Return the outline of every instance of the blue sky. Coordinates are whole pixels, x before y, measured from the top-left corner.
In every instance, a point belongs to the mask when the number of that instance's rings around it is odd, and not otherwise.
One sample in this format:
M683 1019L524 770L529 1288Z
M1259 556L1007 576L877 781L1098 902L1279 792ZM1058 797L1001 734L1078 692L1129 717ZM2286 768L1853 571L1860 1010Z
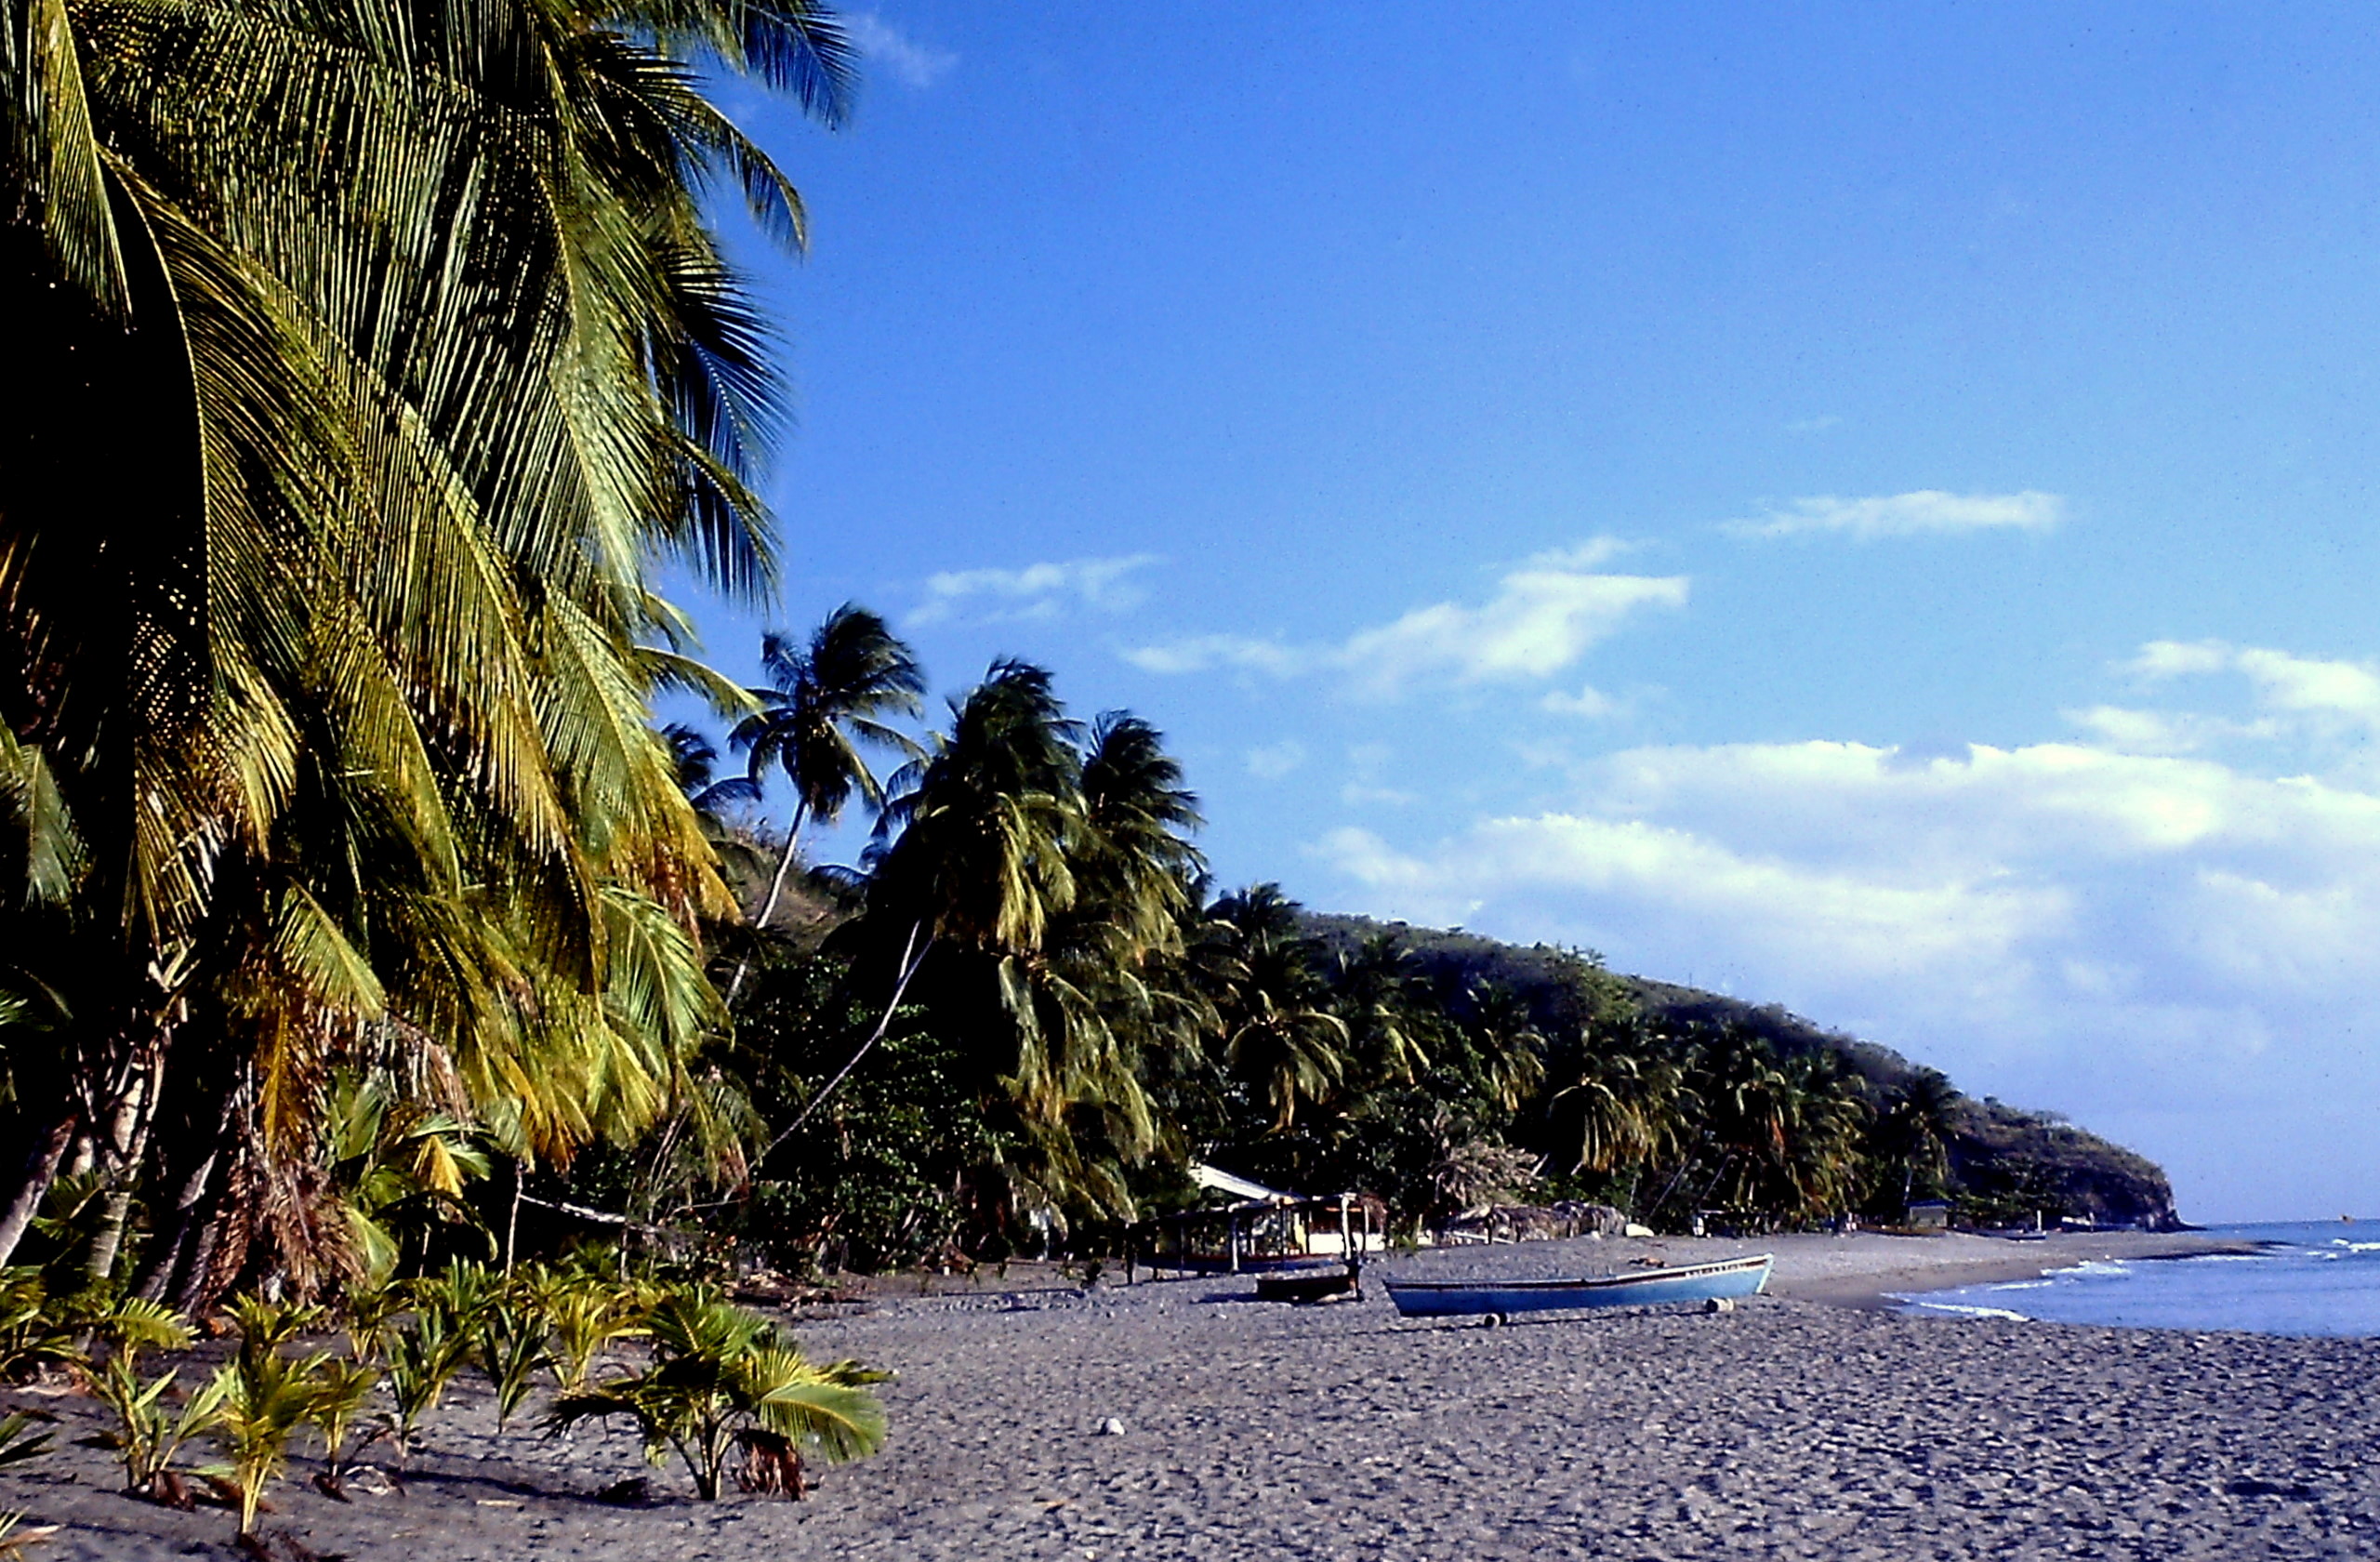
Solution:
M2380 629L2374 618L2380 22L2349 6L1436 7L989 7L906 1L853 15L870 74L855 122L830 135L744 91L729 97L805 190L814 249L799 266L750 252L786 342L801 422L773 483L787 540L785 601L767 614L703 609L712 659L746 671L760 619L802 629L848 598L892 616L951 692L1003 652L1048 662L1081 712L1128 706L1170 732L1209 808L1208 851L1225 882L1276 879L1309 904L1600 948L1615 966L1784 1004L1945 1068L1972 1092L2065 1111L2162 1161L2198 1220L2380 1211Z

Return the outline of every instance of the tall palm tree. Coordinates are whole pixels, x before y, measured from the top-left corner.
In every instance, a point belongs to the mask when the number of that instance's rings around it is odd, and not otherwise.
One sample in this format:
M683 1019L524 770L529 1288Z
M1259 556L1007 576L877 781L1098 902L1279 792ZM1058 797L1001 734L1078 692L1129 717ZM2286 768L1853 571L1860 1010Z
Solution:
M866 747L886 748L916 759L921 752L917 742L881 720L888 714L914 714L926 685L913 651L876 615L851 602L835 609L801 646L774 632L764 637L762 659L770 685L751 692L761 707L734 728L731 741L747 755L747 777L757 786L771 769L781 773L793 788L795 804L778 863L752 923L764 932L776 908L807 822L835 823L855 791L871 806L882 805L883 788L864 756ZM749 955L739 960L725 996L734 1004L748 973Z
M0 9L0 290L19 324L13 370L36 384L0 470L0 633L24 677L0 689L0 723L41 755L83 854L44 1047L11 1047L10 1126L32 1151L0 1199L1 1260L75 1137L123 1177L149 1157L165 1198L151 1264L189 1276L259 1251L337 1244L304 1169L330 1056L360 1036L419 1051L479 1110L508 1114L544 1155L650 1118L708 1013L693 924L725 895L645 707L683 621L652 591L651 563L674 551L730 589L754 590L770 569L766 523L748 481L778 417L761 329L709 228L700 190L715 175L738 182L766 227L798 243L804 218L790 184L698 89L701 60L788 88L830 123L847 100L848 52L830 19L804 0L503 0L462 9L425 0L8 0ZM113 443L144 430L147 458L127 468Z

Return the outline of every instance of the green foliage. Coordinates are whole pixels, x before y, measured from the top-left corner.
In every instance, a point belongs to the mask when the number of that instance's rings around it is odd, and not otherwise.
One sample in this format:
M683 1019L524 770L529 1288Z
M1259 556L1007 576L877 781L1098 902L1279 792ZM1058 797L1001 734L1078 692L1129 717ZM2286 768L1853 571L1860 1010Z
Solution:
M73 1361L76 1354L73 1332L62 1322L59 1309L53 1306L47 1287L38 1267L18 1266L0 1271L0 1382L23 1382L46 1368Z
M399 1281L368 1281L349 1287L340 1297L338 1311L340 1322L349 1339L351 1357L364 1361L381 1354L390 1333L411 1304L410 1287Z
M90 1373L90 1391L112 1413L115 1424L103 1436L124 1466L126 1492L155 1496L182 1448L214 1425L226 1387L218 1378L210 1378L177 1403L180 1373L173 1368L152 1378L142 1376L129 1353L113 1355Z
M324 1450L325 1472L333 1482L337 1481L345 1468L350 1440L354 1429L364 1416L382 1375L379 1370L363 1361L327 1357L318 1366L318 1388L307 1419L320 1436Z
M469 1360L473 1338L470 1330L444 1307L431 1301L418 1305L409 1319L390 1332L385 1343L384 1378L393 1405L385 1429L401 1456L415 1449L420 1419L440 1402L447 1387Z
M623 1286L617 1278L582 1268L533 1266L518 1277L526 1292L526 1304L550 1333L544 1361L560 1391L567 1394L585 1387L595 1358L615 1340L644 1333L645 1304L635 1290Z
M800 1454L808 1449L833 1463L863 1456L881 1445L882 1408L866 1387L883 1377L850 1362L813 1364L760 1318L722 1300L711 1287L691 1286L673 1290L650 1316L654 1359L646 1371L623 1375L556 1400L548 1424L557 1431L591 1417L633 1419L643 1436L647 1457L658 1466L673 1451L687 1468L701 1500L719 1498L739 1452L753 1474L752 1486L800 1493Z
M498 1432L502 1431L527 1397L540 1373L555 1362L554 1354L549 1344L549 1317L536 1306L533 1297L516 1292L488 1308L478 1320L477 1357L496 1393Z
M97 1360L78 1360L77 1372L90 1392L111 1411L115 1424L105 1436L125 1468L126 1491L153 1495L181 1448L213 1425L220 1396L212 1381L177 1404L178 1368L151 1378L141 1374L139 1358L144 1350L183 1351L195 1338L187 1319L161 1305L137 1297L114 1302L91 1321L91 1333L101 1349Z
M221 1442L226 1459L216 1470L237 1490L241 1534L250 1533L266 1489L286 1467L289 1442L299 1430L317 1422L332 1383L324 1370L331 1358L324 1352L292 1357L256 1341L247 1341L235 1357L217 1370L213 1383L218 1406L209 1430ZM337 1386L342 1390L349 1386L343 1378Z

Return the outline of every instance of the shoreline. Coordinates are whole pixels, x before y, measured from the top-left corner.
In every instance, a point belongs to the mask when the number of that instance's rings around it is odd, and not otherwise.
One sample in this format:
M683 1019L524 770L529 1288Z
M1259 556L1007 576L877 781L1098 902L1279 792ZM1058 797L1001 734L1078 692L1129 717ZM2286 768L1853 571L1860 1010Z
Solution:
M1814 1279L1775 1291L1778 1295L1870 1312L1894 1312L1906 1297L1976 1286L2022 1282L2096 1262L2170 1262L2197 1257L2254 1255L2268 1244L2233 1238L2191 1238L2189 1234L2113 1233L2077 1235L2053 1251L2026 1251L2047 1244L2010 1243L2018 1250L1999 1260L1980 1255L1946 1264L1877 1272L1858 1278ZM2100 1237L2118 1237L2128 1240L2087 1251Z
M1377 1271L1448 1277L1471 1275L1545 1276L1617 1271L1653 1261L1676 1264L1699 1264L1769 1251L1777 1258L1767 1295L1869 1312L1891 1312L1903 1295L2029 1279L2094 1262L2147 1261L2256 1253L2265 1248L2256 1241L2188 1233L2103 1232L2050 1234L2038 1239L2013 1239L1964 1232L1912 1234L1862 1232L1840 1235L1796 1233L1762 1238L1680 1238L1606 1239L1572 1238L1481 1248L1440 1249L1379 1262Z

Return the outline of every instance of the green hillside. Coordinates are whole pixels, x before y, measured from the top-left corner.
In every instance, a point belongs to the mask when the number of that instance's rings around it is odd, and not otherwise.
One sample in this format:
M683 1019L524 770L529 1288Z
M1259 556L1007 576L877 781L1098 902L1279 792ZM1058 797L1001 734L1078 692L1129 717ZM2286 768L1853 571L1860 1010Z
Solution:
M1524 998L1540 1027L1552 1031L1593 1019L1593 1009L1631 1011L1659 1032L1680 1037L1733 1028L1755 1036L1786 1057L1830 1052L1857 1073L1880 1102L1928 1072L1893 1050L1823 1027L1789 1011L1643 976L1603 972L1603 985L1581 991L1577 979L1578 954L1551 946L1509 945L1460 930L1435 930L1335 914L1309 913L1311 936L1333 951L1352 951L1384 934L1394 937L1444 990L1458 990L1484 983L1507 987ZM2180 1224L2165 1172L2148 1158L2075 1126L2055 1112L2033 1111L1958 1093L1951 1106L1941 1191L1979 1222L2029 1223L2036 1211L2111 1224L2171 1229Z

